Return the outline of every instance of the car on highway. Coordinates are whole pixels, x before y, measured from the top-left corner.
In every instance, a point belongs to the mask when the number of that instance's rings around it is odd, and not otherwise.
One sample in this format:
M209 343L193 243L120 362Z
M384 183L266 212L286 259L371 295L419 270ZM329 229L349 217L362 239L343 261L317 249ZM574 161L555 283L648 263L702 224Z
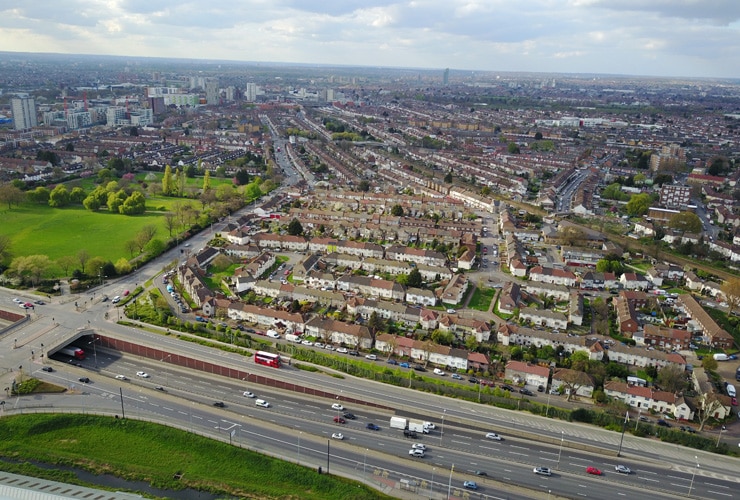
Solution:
M89 378L87 377L80 377L78 380L83 383L87 384L91 382Z
M620 464L615 466L615 471L619 473L627 474L631 474L631 469L625 466Z
M340 424L345 424L346 422L346 421L343 417L337 416L336 415L333 419L334 422Z
M488 475L485 471L477 470L473 472L475 473L474 474L478 476L486 476Z
M589 474L594 475L602 475L602 471L601 470L597 468L592 466L588 466L585 471Z
M380 429L380 427L373 423L367 423L366 426L367 429L375 431L379 431Z
M419 458L424 458L425 454L426 453L422 450L418 449L412 449L407 453L411 456Z
M124 381L129 380L127 379L129 378L122 374L120 374L115 376L115 379Z
M270 407L270 403L265 400L261 399L257 399L255 402L256 406L265 407L263 408L268 408Z
M503 439L501 436L496 433L490 432L488 433L487 433L485 437L488 439L496 440L498 441L502 441Z
M249 391L244 391L243 394L244 397L251 398L255 398L255 394Z
M137 377L144 378L150 378L150 375L147 373L143 371L138 371L136 374Z
M547 467L535 467L533 470L534 473L538 475L551 476L552 474L551 469Z
M341 440L345 439L344 438L344 435L341 433L333 433L331 437L334 439Z
M342 411L344 410L344 406L338 403L334 403L331 407L333 410Z
M213 403L213 406L216 407L220 408L224 408L226 407L225 403L220 401L217 401Z
M377 356L374 354L367 354L365 357L366 359L374 361L377 360Z
M420 443L415 443L412 445L412 449L419 449L426 452L427 448L424 444Z
M48 372L52 372L55 370L50 366L44 366L43 368L42 366L42 371Z
M354 420L357 418L354 414L349 412L345 412L343 415L344 418L350 420Z
M467 480L463 484L464 488L472 490L477 490L478 488L478 486L476 482Z

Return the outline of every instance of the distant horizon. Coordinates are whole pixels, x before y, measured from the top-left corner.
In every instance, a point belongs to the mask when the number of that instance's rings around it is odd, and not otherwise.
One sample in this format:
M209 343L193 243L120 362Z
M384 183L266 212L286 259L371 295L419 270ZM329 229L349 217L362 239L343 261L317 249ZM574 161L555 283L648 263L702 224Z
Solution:
M334 68L341 69L404 71L424 72L436 74L448 69L452 73L465 73L496 76L497 74L506 75L533 76L560 76L572 78L598 78L662 80L715 81L728 81L740 84L740 77L698 77L676 75L672 76L608 73L551 71L545 72L518 70L481 70L446 67L433 68L421 67L387 66L298 62L264 61L220 59L202 59L178 57L75 53L71 54L56 52L29 52L0 50L0 59L4 56L21 58L46 57L60 58L103 59L119 60L122 64L127 60L159 61L167 63L212 65L217 64L227 64L237 66L274 67L328 69Z

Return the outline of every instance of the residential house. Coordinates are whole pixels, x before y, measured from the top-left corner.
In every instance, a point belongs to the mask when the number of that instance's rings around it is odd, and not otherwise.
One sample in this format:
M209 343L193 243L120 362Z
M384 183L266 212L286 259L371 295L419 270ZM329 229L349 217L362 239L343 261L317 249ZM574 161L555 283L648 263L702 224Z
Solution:
M629 385L622 382L610 381L605 383L604 388L605 394L610 397L621 400L630 406L646 412L651 411L657 413L672 415L674 418L682 420L692 420L694 417L694 413L683 397L670 392L653 390L651 387L644 387L636 385Z
M549 367L534 365L519 361L510 361L506 364L505 373L505 378L512 381L516 384L523 384L530 386L537 387L541 385L547 388L550 375L550 371Z
M305 325L305 334L334 344L350 346L354 348L369 349L372 347L372 337L369 330L366 326L348 323L332 319L322 318L317 316L308 321Z
M530 280L573 287L577 285L577 279L574 273L566 270L539 266L535 266L530 270L529 275Z
M650 281L644 276L640 274L631 272L624 272L620 277L620 283L623 288L633 290L647 290L650 286Z
M734 339L728 332L719 326L690 294L680 294L675 304L691 319L689 325L693 325L701 331L705 342L717 349L730 349L734 344Z
M673 328L668 328L646 323L642 336L644 344L666 350L688 350L691 342L691 333L686 330L682 330Z
M302 314L247 304L240 302L232 302L227 311L228 317L234 320L240 320L278 328L285 328L289 330L300 332L304 330L305 319Z
M499 311L505 314L514 314L515 310L519 307L519 302L521 299L520 285L515 282L511 281L504 284L501 290L498 301L498 307Z
M566 395L573 391L578 396L589 398L593 396L595 382L591 376L584 372L565 368L561 368L553 370L551 386L554 389L562 389Z
M529 322L534 325L557 329L566 329L568 322L567 318L563 313L547 310L540 310L533 307L527 307L520 309L519 314L520 320L524 320Z
M414 304L424 306L435 306L437 301L436 296L433 291L424 289L409 287L406 291L406 302L410 304Z
M464 274L454 275L442 292L441 297L442 302L446 304L455 305L461 303L469 286L469 280Z

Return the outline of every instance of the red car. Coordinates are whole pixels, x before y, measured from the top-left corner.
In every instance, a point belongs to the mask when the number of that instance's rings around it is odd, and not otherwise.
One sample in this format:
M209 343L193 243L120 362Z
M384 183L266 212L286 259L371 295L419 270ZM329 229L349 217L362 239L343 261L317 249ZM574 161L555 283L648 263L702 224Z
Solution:
M344 418L337 416L336 415L333 419L333 420L335 423L344 424L346 423L346 420Z
M123 294L123 296L128 296L130 292L129 290L125 290Z
M589 474L596 475L602 475L602 474L601 470L595 467L591 466L590 466L586 468L586 472Z

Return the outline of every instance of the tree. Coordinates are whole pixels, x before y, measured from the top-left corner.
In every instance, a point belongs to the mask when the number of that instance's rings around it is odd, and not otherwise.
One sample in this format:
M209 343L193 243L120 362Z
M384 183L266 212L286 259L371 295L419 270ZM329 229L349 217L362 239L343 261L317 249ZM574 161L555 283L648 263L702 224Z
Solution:
M0 203L7 204L9 210L11 210L13 204L18 205L24 200L25 196L23 192L17 187L10 183L3 183L0 187Z
M235 174L233 181L234 184L239 185L247 185L249 182L249 175L247 171L243 169L239 169Z
M204 190L202 191L207 191L211 189L211 185L210 172L209 170L206 170L204 176L203 185L202 189Z
M49 199L50 195L50 190L43 186L38 186L37 188L27 193L27 197L29 201L41 204L48 204Z
M574 369L564 369L558 372L558 377L563 383L566 389L567 397L566 401L571 401L574 396L576 396L577 392L588 380L588 378L585 373Z
M520 149L518 145L514 142L509 142L507 146L507 150L509 154L520 154Z
M453 180L452 171L453 170L449 170L447 174L444 177L444 182L450 184L448 183L452 183Z
M87 250L81 249L83 250L78 251L77 256L77 260L80 264L80 269L83 274L85 274L85 268L87 263L90 259L91 258Z
M700 425L698 429L699 432L703 431L705 425L709 418L714 417L717 411L721 408L723 404L717 397L716 393L705 393L701 395L697 411L697 418L699 421Z
M11 253L10 249L12 244L12 242L9 235L0 235L0 265L4 264L10 257Z
M147 253L151 256L156 256L162 254L166 249L166 244L161 239L157 238L153 238L146 244L145 249Z
M139 136L138 129L137 127L131 127L130 132L130 136L137 137Z
M119 212L124 215L133 215L146 213L146 201L144 195L138 191L134 191L130 196L125 199L123 203L119 207Z
M417 268L413 268L408 275L407 286L417 288L421 287L423 279L420 272Z
M363 192L368 192L370 188L370 184L369 181L362 179L358 184L358 188L357 186L358 191Z
M659 370L658 375L656 380L659 386L665 391L673 393L679 392L684 388L686 384L685 371L676 365L668 365Z
M373 311L368 321L367 326L370 332L373 344L374 344L377 332L385 330L386 326L385 320L374 311Z
M70 203L82 204L87 195L84 190L84 189L78 186L73 188L70 194Z
M58 185L51 191L49 201L49 206L56 208L60 208L68 205L70 201L70 195L65 185Z
M668 225L671 228L681 232L682 233L693 233L697 234L701 232L702 228L702 221L697 215L691 212L685 211L673 215L670 219Z
M634 194L627 203L625 207L627 214L633 217L645 215L648 211L651 203L651 198L649 194L646 193Z
M288 224L287 230L288 234L294 236L299 236L303 234L303 229L301 223L295 218Z
M399 217L401 217L404 215L404 211L401 205L400 204L396 204L392 207L391 211L391 215Z
M56 263L62 270L65 277L70 275L69 271L78 263L78 259L73 256L69 255L59 257L56 261Z
M256 199L263 195L259 185L260 180L257 176L251 183L246 186L245 190L245 194L248 200L252 200Z
M31 255L14 258L7 271L11 275L24 279L29 279L33 285L38 284L51 267L52 263L48 256L44 255Z
M170 165L166 165L164 173L162 180L162 191L163 195L167 196L171 196L174 189L174 187L172 175L172 171Z
M706 371L716 371L718 367L718 362L712 357L714 356L704 356L704 357L701 361L702 368Z
M164 223L165 227L168 231L170 237L172 237L173 230L177 227L177 219L175 215L171 212L164 213Z
M122 189L117 192L108 192L107 203L108 210L112 213L119 213L120 206L121 206L126 198L126 194Z
M725 297L729 308L727 315L731 316L733 311L740 305L740 278L732 278L724 282L721 288L721 290Z

